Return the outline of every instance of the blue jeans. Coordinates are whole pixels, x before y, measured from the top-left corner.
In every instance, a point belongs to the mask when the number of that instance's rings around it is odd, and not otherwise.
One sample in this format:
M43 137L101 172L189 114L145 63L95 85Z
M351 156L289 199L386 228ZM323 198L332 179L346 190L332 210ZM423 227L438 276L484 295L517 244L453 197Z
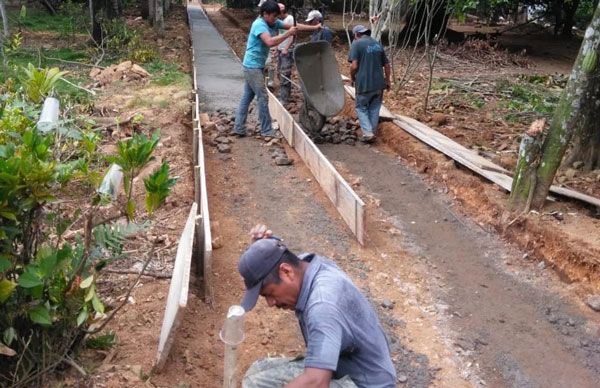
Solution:
M371 92L356 94L355 106L360 125L364 136L367 135L372 135L376 132L379 120L379 113L382 103L383 90L378 90Z
M263 72L263 69L251 69L243 67L245 83L244 81L244 92L237 110L235 116L234 132L240 134L246 134L245 126L248 113L249 106L256 95L258 108L260 125L261 125L261 135L266 136L273 135L271 123L271 119L268 107L268 99Z

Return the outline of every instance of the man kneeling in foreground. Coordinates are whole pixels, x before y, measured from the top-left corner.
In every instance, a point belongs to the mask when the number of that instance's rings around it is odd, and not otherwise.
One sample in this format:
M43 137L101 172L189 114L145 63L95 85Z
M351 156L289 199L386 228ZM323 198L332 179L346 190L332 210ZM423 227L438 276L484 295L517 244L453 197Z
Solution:
M271 387L349 387L395 387L396 375L391 359L388 344L376 314L371 305L343 271L328 259L313 253L297 256L291 252L263 226L257 226L250 232L255 241L241 256L238 268L245 282L246 291L241 304L246 311L251 311L261 294L270 307L295 310L306 345L306 353L303 360L284 358L267 358L256 361L247 371L242 384L246 388Z

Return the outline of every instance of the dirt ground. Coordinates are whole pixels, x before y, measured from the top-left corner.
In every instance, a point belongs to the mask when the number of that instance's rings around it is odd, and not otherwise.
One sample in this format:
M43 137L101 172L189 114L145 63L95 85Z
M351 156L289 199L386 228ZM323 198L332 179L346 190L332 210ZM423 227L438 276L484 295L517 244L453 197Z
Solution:
M584 304L586 295L599 292L600 224L593 210L573 202L559 201L548 204L544 211L507 227L506 193L468 172L388 122L380 126L382 141L375 146L325 146L321 148L368 203L366 248L357 244L298 156L290 149L285 150L295 162L291 167L275 166L266 145L254 138L233 140L232 154L219 154L212 146L206 145L209 197L213 233L220 241L213 254L214 304L208 305L203 300L201 279L193 278L187 309L166 368L160 375L152 372L169 279L146 276L133 292L131 301L109 326L117 335L117 345L107 352L86 351L79 362L91 373L87 380L72 372L64 379L67 386L130 387L213 387L222 385L223 346L217 336L228 306L238 302L243 286L237 271L237 259L247 244L247 230L260 221L283 233L292 251L313 250L333 258L352 278L374 304L388 336L400 383L409 386L534 386L541 382L543 386L597 386L600 380L600 321ZM142 259L137 257L154 238L162 242L150 269L154 274L170 274L179 235L193 197L192 186L190 89L179 86L158 87L147 84L123 84L118 82L106 87L96 106L97 115L113 116L142 113L147 131L160 126L163 138L158 157L169 161L180 179L165 207L158 212L156 225L144 237L132 242L130 259L114 269L120 271L134 269ZM508 123L489 104L478 110L450 104L444 98L426 114L420 113L421 91L426 78L424 74L394 96L387 94L385 104L393 111L417 118L469 148L482 147L494 158L513 157L526 123ZM303 343L292 313L269 310L262 300L246 321L247 337L240 347L240 373L260 356L302 354ZM189 42L184 7L177 7L167 19L167 37L159 42L149 29L144 38L157 42L162 54L188 72L190 68ZM218 11L213 8L209 15L236 53L242 54L253 14ZM498 68L451 56L452 48L448 48L439 76L472 80L475 69L481 80L497 76ZM558 53L541 66L539 58L528 58L526 67L501 66L502 74L565 71L569 60ZM103 286L102 293L117 304L135 275L113 274ZM576 175L563 181L591 194L600 194L595 175ZM338 41L336 47L343 74L347 46ZM430 121L434 113L443 114L446 122L438 125ZM451 243L465 239L473 242L468 247ZM427 201L434 205L421 211L417 205ZM392 309L383 307L384 298L394 303ZM353 115L350 100L343 113ZM485 260L472 252L485 252ZM109 150L112 140L103 145Z

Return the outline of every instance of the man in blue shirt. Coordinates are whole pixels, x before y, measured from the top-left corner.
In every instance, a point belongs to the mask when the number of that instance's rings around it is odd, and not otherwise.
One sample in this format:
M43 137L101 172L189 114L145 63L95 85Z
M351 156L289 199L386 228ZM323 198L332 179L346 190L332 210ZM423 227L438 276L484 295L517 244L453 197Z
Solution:
M298 25L298 28L288 24L284 24L278 17L281 10L275 1L267 0L260 7L260 16L253 22L248 37L245 54L243 59L244 85L244 92L236 113L234 128L232 134L239 136L246 136L246 131L245 127L249 106L256 95L261 128L260 133L265 137L276 135L271 126L271 119L268 107L268 97L265 85L263 72L269 52L269 47L277 46L289 37L295 35L297 29L313 31L319 29L321 24L314 26ZM279 29L287 30L284 34L279 35Z
M363 134L362 139L365 143L374 141L379 119L379 113L382 103L384 89L389 90L390 86L390 65L382 45L370 36L370 30L361 25L357 25L353 28L354 40L351 46L348 59L351 64L351 78L355 85L355 104L357 114Z
M238 268L247 288L241 305L247 312L254 307L260 294L264 297L269 306L295 311L306 345L306 354L303 360L275 358L262 359L254 363L246 373L242 384L243 388L275 387L279 386L294 387L358 387L387 388L395 387L396 374L390 355L388 343L377 316L371 305L343 271L327 258L314 254L305 254L298 257L291 252L277 239L271 237L271 232L261 225L250 232L256 240L241 256Z

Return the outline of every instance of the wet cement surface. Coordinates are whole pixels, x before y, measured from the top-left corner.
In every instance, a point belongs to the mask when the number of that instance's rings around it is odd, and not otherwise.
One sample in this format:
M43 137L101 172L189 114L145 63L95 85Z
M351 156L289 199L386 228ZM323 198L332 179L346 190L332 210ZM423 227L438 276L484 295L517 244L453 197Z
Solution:
M322 145L321 149L330 160L342 162L351 174L361 176L364 189L379 199L392 224L403 231L403 245L430 265L432 273L426 275L439 277L441 285L436 295L441 301L439 314L449 314L452 330L457 334L454 343L457 353L478 365L487 386L534 387L592 387L600 385L600 342L598 338L598 321L552 291L551 287L545 287L526 281L527 277L541 275L520 273L517 277L501 268L507 259L520 260L522 253L510 248L496 236L455 215L450 198L434 190L418 176L407 169L392 155L383 153L370 146ZM541 283L553 283L549 278ZM565 286L560 284L550 284L555 287Z
M214 111L221 108L234 111L240 100L243 90L243 77L242 66L235 55L207 17L203 10L198 7L188 7L188 15L192 37L192 43L194 51L194 66L196 70L201 111Z

